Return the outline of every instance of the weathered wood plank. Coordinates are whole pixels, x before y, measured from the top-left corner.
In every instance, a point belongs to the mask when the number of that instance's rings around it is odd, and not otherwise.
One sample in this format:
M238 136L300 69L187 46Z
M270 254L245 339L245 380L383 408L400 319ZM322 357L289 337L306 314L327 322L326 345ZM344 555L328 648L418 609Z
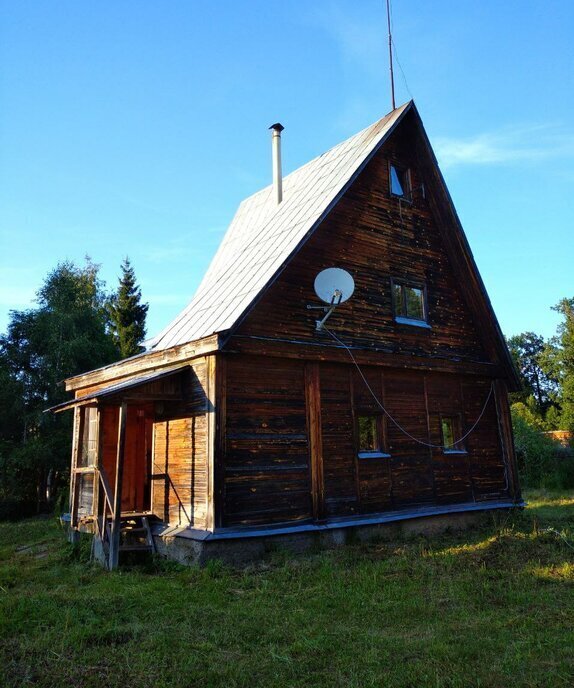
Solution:
M220 336L216 334L205 338L164 350L149 353L144 356L138 356L95 370L65 380L67 391L89 388L114 381L118 382L125 378L138 374L170 366L175 363L179 363L197 358L219 350Z
M311 483L313 507L313 519L318 520L324 519L324 483L321 420L321 405L320 386L319 365L315 363L307 363L305 367L305 380L307 415L311 477Z

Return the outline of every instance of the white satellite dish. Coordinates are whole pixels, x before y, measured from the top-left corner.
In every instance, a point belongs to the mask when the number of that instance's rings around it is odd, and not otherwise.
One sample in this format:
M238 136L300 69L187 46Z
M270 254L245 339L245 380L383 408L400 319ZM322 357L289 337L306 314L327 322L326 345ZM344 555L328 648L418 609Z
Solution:
M315 309L322 310L326 313L321 320L316 320L316 330L321 331L326 321L340 304L348 300L352 295L354 291L354 280L350 273L343 269L339 268L328 268L321 271L316 277L314 283L315 293L327 306L320 306L308 305L307 309Z
M322 301L330 305L337 305L346 301L351 297L354 291L354 280L350 273L343 269L339 268L328 268L321 271L316 277L314 283L315 292Z

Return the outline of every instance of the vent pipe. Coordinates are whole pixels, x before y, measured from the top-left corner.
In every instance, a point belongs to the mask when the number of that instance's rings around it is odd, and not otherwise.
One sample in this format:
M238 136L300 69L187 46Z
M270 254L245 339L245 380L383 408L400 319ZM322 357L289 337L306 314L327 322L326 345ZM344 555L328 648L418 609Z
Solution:
M277 204L282 203L282 180L281 157L281 132L285 129L280 123L276 123L269 127L272 131L272 155L273 177L273 186Z

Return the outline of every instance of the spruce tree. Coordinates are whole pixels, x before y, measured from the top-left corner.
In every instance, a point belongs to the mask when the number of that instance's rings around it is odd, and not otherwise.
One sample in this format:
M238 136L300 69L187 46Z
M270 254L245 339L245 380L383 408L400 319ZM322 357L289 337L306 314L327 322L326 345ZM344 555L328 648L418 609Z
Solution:
M574 297L570 298L563 298L553 309L562 315L564 319L559 325L557 336L552 340L547 352L547 363L559 379L560 385L560 391L559 400L561 408L561 429L569 430L574 433Z
M54 488L67 486L72 434L72 413L44 414L45 409L69 399L61 380L118 360L118 351L107 329L106 298L103 282L98 278L99 266L87 259L84 268L67 261L59 264L47 277L37 293L37 306L31 309L11 312L6 334L0 336L0 516L22 516L30 513L32 509L43 510L54 495L52 489L48 495L48 483Z
M127 256L121 266L122 273L117 291L110 299L108 307L112 335L122 358L132 356L142 351L141 344L145 337L146 331L145 323L149 305L141 302L141 288L137 285L135 273Z

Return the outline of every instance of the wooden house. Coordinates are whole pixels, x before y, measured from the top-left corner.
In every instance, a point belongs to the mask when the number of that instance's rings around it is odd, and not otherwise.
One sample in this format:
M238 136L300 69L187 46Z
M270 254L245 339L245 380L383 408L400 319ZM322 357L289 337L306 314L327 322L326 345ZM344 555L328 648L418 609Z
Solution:
M138 542L166 550L166 543L189 546L190 557L196 560L215 543L241 548L262 538L342 530L399 520L511 507L521 504L507 394L520 386L505 342L415 105L412 101L282 179L277 165L274 184L243 200L192 302L150 344L146 353L66 380L66 386L76 397L58 409L74 408L75 417L71 480L71 529L94 531L96 548L109 567L115 566L129 527L145 536ZM316 329L314 278L322 269L334 266L346 269L356 281L354 296L335 310L328 323L329 331ZM273 137L277 145L282 127L274 124Z

